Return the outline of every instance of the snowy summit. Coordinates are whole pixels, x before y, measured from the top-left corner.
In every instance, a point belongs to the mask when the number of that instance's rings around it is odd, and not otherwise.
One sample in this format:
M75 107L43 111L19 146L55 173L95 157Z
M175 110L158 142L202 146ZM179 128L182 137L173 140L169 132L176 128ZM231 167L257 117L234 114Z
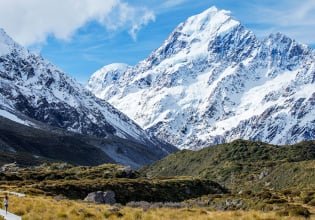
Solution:
M156 160L178 149L154 137L125 115L107 102L96 97L90 92L72 78L39 55L29 51L15 42L0 28L0 120L7 119L16 122L21 125L30 127L36 129L49 130L49 132L57 132L55 128L59 131L83 134L85 137L98 138L103 141L95 145L113 158L116 162L137 167ZM16 146L10 146L10 143L6 143L7 138L2 139L0 136L0 141L7 150L10 147L14 150Z
M109 66L103 68L91 76L87 88L97 96L107 101L134 120L141 126L153 134L181 148L197 149L214 144L231 141L238 138L263 141L274 144L289 144L315 138L315 51L279 33L269 35L264 41L258 40L254 34L231 17L229 12L212 7L200 14L189 18L175 29L161 47L152 52L149 57L133 67Z

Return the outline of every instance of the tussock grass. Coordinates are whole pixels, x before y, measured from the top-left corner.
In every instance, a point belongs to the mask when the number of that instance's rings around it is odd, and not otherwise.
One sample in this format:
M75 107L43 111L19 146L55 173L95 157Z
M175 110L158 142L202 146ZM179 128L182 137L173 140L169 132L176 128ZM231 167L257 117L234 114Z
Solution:
M10 197L11 202L10 211L16 214L21 215L23 220L62 220L66 219L77 220L84 220L88 219L99 220L103 219L120 220L122 219L127 220L196 220L194 219L203 220L252 220L279 220L283 219L290 220L301 220L306 218L287 215L282 216L275 212L245 211L213 211L207 208L159 208L155 208L144 210L140 208L124 207L123 206L113 207L107 205L93 204L71 200L60 200L58 201L52 197L36 196L27 196L24 198L20 198L13 196ZM314 216L308 218L311 220L315 219Z
M11 196L10 201L11 199L10 211L18 215L22 216L22 220L35 220L70 219L76 220L91 219L104 219L104 214L108 208L108 206L102 205L93 204L93 205L86 203L68 200L60 200L58 201L52 197L34 196L28 196L24 198L20 198Z

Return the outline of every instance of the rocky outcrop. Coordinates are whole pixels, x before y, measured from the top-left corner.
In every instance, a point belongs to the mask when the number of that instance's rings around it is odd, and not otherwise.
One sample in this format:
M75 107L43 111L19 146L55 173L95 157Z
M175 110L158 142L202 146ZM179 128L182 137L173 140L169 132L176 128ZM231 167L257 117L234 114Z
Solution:
M96 191L98 192L93 192L88 194L84 200L84 201L96 203L108 204L112 205L116 203L115 194L113 191L104 191L106 192L100 191Z

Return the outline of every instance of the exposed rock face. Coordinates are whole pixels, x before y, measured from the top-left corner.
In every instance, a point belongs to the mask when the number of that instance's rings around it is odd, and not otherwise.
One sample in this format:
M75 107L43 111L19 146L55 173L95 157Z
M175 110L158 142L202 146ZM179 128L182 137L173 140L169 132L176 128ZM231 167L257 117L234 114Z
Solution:
M213 7L200 14L189 18L178 26L160 48L151 53L149 57L134 67L119 64L107 66L93 74L89 81L87 88L97 96L107 101L130 117L145 129L164 140L181 148L196 149L215 144L227 142L237 139L257 140L274 144L291 144L304 140L315 139L315 54L314 50L279 33L270 35L264 40L260 40L250 31L246 29L237 21L232 18L227 11L220 11Z
M84 201L97 203L108 204L112 205L116 203L115 194L113 191L106 191L104 192L100 191L96 191L98 192L93 192L88 194Z
M115 162L137 167L153 162L177 150L176 148L169 144L156 138L146 131L120 111L107 102L96 97L90 92L72 78L39 55L32 53L15 42L0 28L0 115L21 124L39 129L45 129L45 125L49 131L53 130L52 127L63 129L63 130L104 139L104 144L96 143L97 147L103 150L110 156L112 156ZM141 160L138 153L140 150L146 162L136 163ZM130 158L135 154L134 162L130 163ZM109 144L111 147L107 148Z

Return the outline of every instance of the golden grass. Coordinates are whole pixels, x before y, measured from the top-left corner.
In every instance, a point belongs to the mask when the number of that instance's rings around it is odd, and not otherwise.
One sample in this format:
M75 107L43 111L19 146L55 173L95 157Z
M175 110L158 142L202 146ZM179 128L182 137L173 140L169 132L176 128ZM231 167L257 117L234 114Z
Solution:
M138 208L123 207L116 210L112 207L107 205L94 204L86 203L81 201L67 200L62 200L58 201L52 197L34 196L28 196L21 198L14 196L10 196L10 204L9 211L21 216L23 220L63 220L67 219L76 220L87 220L91 219L96 220L106 219L115 220L166 220L226 220L276 220L280 219L291 220L301 220L306 218L298 217L283 217L279 216L274 212L242 211L212 211L206 208L187 208L177 209L165 208L151 209L144 211ZM315 216L311 216L310 220L315 220Z

